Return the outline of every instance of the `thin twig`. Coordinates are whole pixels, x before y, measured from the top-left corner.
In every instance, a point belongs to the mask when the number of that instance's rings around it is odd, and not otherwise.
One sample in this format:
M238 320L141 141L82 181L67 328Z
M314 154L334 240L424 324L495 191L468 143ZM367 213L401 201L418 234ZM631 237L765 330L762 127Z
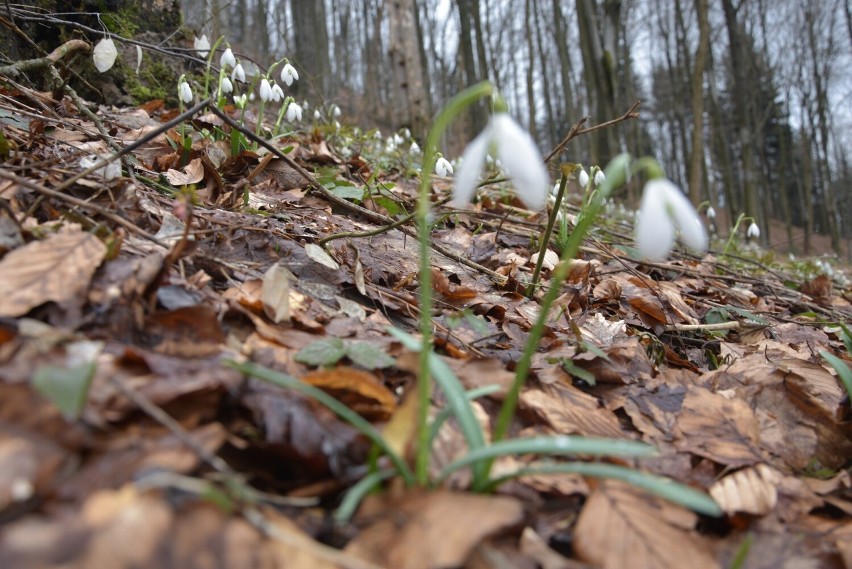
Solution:
M586 128L581 128L588 118L583 118L574 125L560 143L548 154L544 160L545 164L549 164L551 160L561 153L569 142L578 136L590 133L619 123L631 119L638 118L639 114L636 110L640 104L640 101L636 101L623 115L614 119Z

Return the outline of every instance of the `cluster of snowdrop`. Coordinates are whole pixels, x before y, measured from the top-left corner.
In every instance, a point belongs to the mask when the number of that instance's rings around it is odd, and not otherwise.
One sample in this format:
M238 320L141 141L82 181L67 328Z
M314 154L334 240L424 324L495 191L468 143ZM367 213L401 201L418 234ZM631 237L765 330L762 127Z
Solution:
M504 170L513 182L520 198L532 209L542 209L550 195L550 180L540 153L531 136L514 121L508 113L498 112L493 115L484 130L465 149L455 179L453 194L455 203L467 203L471 201L487 156L493 152L501 162ZM695 209L681 190L659 172L652 172L653 177L646 183L635 226L635 238L638 249L645 259L656 261L665 259L671 251L678 235L683 243L693 250L704 251L708 245L708 236ZM592 177L582 168L578 175L578 183L587 190L592 182L600 188L606 184L607 178L602 169L594 167ZM439 154L435 163L435 174L444 177L454 172L451 162Z

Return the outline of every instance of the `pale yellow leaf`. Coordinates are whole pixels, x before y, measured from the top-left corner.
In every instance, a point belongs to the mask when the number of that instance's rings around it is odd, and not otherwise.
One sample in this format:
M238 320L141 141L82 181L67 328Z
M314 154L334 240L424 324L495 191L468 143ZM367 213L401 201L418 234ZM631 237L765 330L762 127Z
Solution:
M339 267L338 263L320 246L312 243L310 243L305 246L305 251L310 258L322 265L332 269L338 269Z
M740 512L758 515L766 515L776 506L778 495L778 485L783 478L781 473L765 464L761 463L754 467L743 469L725 477L718 481L710 487L709 493L725 512L729 514Z
M280 265L274 264L265 274L263 280L261 297L264 311L273 322L278 323L290 320L290 306L289 302L290 290L289 282L292 275L288 270Z

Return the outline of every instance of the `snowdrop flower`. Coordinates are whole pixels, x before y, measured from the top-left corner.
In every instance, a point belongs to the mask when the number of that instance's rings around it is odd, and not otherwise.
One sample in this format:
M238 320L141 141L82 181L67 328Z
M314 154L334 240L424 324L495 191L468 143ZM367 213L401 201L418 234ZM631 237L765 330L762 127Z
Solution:
M445 177L449 174L454 173L453 166L440 154L435 164L435 173L441 177Z
M302 117L302 110L301 106L294 102L291 102L289 106L287 107L286 116L288 122L294 122L301 121Z
M600 186L604 184L606 180L606 176L602 170L598 169L595 174L594 179L595 186Z
M179 94L180 98L183 103L188 104L193 100L193 94L189 84L185 80L180 83L179 88Z
M236 60L232 50L230 47L225 49L220 58L220 66L224 68L227 67L236 68Z
M234 102L237 107L241 109L245 108L248 99L247 95L244 93L242 94L234 97Z
M272 88L267 78L262 78L259 89L259 94L261 101L266 102L272 100L273 96L272 92Z
M393 136L393 140L395 145L398 146L402 145L404 143L404 139L400 134L396 133Z
M709 206L706 211L706 215L709 219L714 220L716 216L716 214L715 209L711 206Z
M416 142L417 141L412 141L411 145L409 150L411 155L418 155L422 152L419 146Z
M588 173L582 168L578 176L578 182L582 188L587 188L590 179Z
M341 112L340 108L336 105L333 105L331 111L332 117L336 119L340 117L341 116Z
M322 119L321 114L319 110L314 110L314 115L313 113L314 120L318 121Z
M550 184L549 178L540 153L529 133L524 130L506 112L498 112L491 117L486 127L468 146L462 156L462 164L459 169L454 190L454 201L461 203L469 203L476 188L476 183L490 149L494 149L507 174L513 179L521 199L531 208L540 209L544 206Z
M309 109L310 107L309 103L307 100L303 100L303 101L301 104L302 109L305 110Z
M557 181L551 190L551 195L555 197L558 193L560 185L561 184Z
M292 85L294 81L299 80L299 75L296 69L288 62L284 66L281 72L281 79L288 87Z
M220 85L221 93L227 94L233 92L233 85L230 80L227 76L222 78Z
M282 89L278 84L273 82L272 87L272 100L275 102L280 102L285 96Z
M195 50L202 58L206 58L208 56L210 48L210 43L205 33L199 38L195 36L193 44Z
M749 239L754 238L760 238L760 230L758 225L753 221L752 221L747 230L747 236Z
M231 80L238 80L243 83L246 81L246 77L244 69L241 63L237 63L233 70L231 74Z
M679 230L682 241L689 247L695 250L705 250L708 243L708 237L693 206L677 186L666 178L653 178L646 183L635 227L635 239L639 250L645 258L654 261L664 260L674 246L676 230Z
M337 130L339 130L341 127L341 123L340 125L339 121L335 120L333 123L334 128Z

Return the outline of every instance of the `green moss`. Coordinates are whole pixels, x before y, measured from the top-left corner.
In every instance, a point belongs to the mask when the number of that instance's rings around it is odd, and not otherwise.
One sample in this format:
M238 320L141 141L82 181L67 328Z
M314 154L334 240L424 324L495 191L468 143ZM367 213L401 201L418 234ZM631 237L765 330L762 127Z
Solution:
M177 77L176 71L161 60L148 58L143 54L142 64L138 76L135 71L135 65L127 64L122 72L126 80L124 87L127 93L130 94L136 104L140 104L155 99L167 99L175 97Z
M128 38L134 37L139 28L139 24L140 16L138 7L132 2L126 2L124 6L117 11L102 14L101 19L109 31L120 36Z

